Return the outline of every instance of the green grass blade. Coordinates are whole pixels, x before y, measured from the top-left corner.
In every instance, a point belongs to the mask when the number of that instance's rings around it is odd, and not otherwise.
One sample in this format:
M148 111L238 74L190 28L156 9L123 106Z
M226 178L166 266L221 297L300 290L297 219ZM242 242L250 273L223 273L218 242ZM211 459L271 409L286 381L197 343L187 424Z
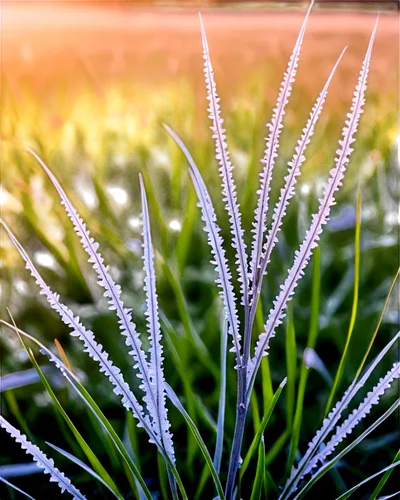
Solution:
M286 357L287 388L286 391L286 420L288 428L292 428L293 422L296 385L296 366L297 362L296 341L295 331L293 319L291 312L289 309L287 317L287 325L285 345Z
M127 466L128 476L133 491L136 491L135 478L140 485L145 495L147 500L152 500L151 494L136 465L132 460L127 451L120 438L109 421L105 416L95 401L73 373L71 373L61 360L54 355L46 346L30 335L16 327L0 319L0 322L24 337L29 339L39 346L41 352L54 362L56 359L57 363L54 365L62 372L70 385L85 404L92 412L109 435L121 457Z
M66 413L40 368L31 350L27 348L21 338L23 344L27 351L31 361L38 373L46 390L50 396L57 410L60 414L71 431L75 439L90 462L93 468L102 479L102 482L106 483L115 496L121 500L123 500L123 496L119 491L116 485L99 460L96 456Z
M340 496L335 500L345 500L351 496L354 491L355 491L366 483L380 475L386 472L387 472L391 473L394 468L399 465L400 465L400 460L396 461L390 465L382 469L376 473L370 476L356 485Z
M250 500L260 500L261 498L262 489L264 476L265 464L265 450L263 437L258 446L258 460L255 479L254 482L251 495Z
M393 280L387 296L379 318L378 323L376 327L365 354L362 360L355 376L355 379L358 379L362 371L375 340L379 330L381 324L391 296L395 286L397 280L400 274L400 267L399 267L395 276Z
M180 412L184 418L191 430L197 442L202 453L209 468L215 484L218 493L220 497L220 500L224 500L225 498L224 492L217 472L213 464L211 457L207 448L198 430L193 421L180 402L177 396L171 387L166 383L166 391L169 398L174 405Z
M331 390L328 399L325 410L324 419L327 415L331 408L337 391L343 376L345 370L348 352L349 347L353 332L357 314L359 287L360 263L360 244L361 222L361 192L359 189L357 199L356 219L355 234L355 239L354 250L355 254L354 261L354 273L353 296L353 300L350 321L344 348Z
M370 500L376 500L381 491L389 478L391 474L393 469L388 469L380 481L371 495ZM397 462L400 458L400 450L399 450L396 455L393 461L393 463Z
M252 442L244 460L240 468L239 473L239 481L241 481L250 463L252 457L258 448L263 436L263 434L270 418L276 404L287 381L286 377L281 383L278 388L273 397L269 407L263 418L259 428Z
M268 356L267 356L262 359L261 366L262 392L263 394L263 413L266 413L274 394ZM258 335L262 330L263 332L264 323L262 307L261 301L259 301L256 312L255 323Z
M165 464L163 457L160 453L157 453L157 462L158 470L159 482L162 498L166 500L169 498L168 489L168 479Z

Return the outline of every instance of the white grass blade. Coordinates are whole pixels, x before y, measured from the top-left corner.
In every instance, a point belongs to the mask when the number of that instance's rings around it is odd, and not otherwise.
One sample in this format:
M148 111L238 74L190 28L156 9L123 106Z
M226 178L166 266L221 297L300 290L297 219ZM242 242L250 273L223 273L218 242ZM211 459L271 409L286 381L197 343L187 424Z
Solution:
M49 458L35 445L28 440L25 435L21 434L19 430L12 426L4 417L0 416L0 426L6 430L21 446L26 452L31 455L39 468L43 470L44 473L50 475L50 482L56 482L59 486L62 493L66 491L71 494L74 500L85 500L86 498L59 469L55 467L53 459Z
M336 428L336 432L332 438L320 452L316 454L313 459L305 469L304 474L311 472L314 468L318 466L318 462L323 463L328 456L333 452L337 445L351 433L358 423L368 415L373 405L377 404L380 398L391 386L392 382L400 377L400 362L398 362L393 365L392 369L388 371L386 375L380 379L377 385L370 391L362 402L348 417L341 425Z
M251 263L251 268L253 287L256 280L262 253L263 241L266 230L266 220L268 208L270 187L275 160L278 154L279 142L280 134L283 127L283 119L285 112L285 108L288 102L297 71L300 53L304 35L310 12L313 6L314 0L312 0L304 20L296 42L280 87L277 103L274 109L271 121L267 126L269 130L269 134L266 140L266 147L262 161L263 169L260 175L260 187L257 192L258 196L258 200L254 218L252 231L254 234L252 246Z
M201 28L203 48L204 66L204 70L207 92L207 99L209 103L208 109L209 117L212 121L211 129L212 133L212 137L215 141L216 158L219 164L219 172L222 182L222 191L225 208L228 214L231 228L232 242L232 246L235 250L236 254L236 262L238 269L238 280L241 285L241 300L243 305L248 305L248 268L246 250L246 246L243 237L244 233L242 227L240 210L237 199L236 188L232 174L233 168L227 147L226 136L220 109L219 98L217 94L216 86L213 69L210 57L207 39L201 16L199 13Z
M121 288L113 279L109 273L108 267L104 263L104 259L98 251L99 245L91 236L85 224L72 204L58 181L52 172L36 153L32 149L27 150L34 157L44 170L57 190L67 214L73 224L74 229L80 239L83 248L89 256L89 260L98 276L98 284L105 290L104 295L107 298L110 310L115 310L119 321L120 330L126 339L126 345L132 348L128 353L133 356L135 362L134 367L138 377L141 381L140 387L145 393L145 402L150 404L149 414L152 415L151 408L155 403L148 376L148 369L145 354L142 348L140 337L132 320L131 309L126 308L121 298Z
M261 362L262 357L268 354L269 343L271 338L275 336L275 330L282 322L287 304L291 299L298 282L304 274L304 270L310 259L313 250L318 244L323 225L328 221L331 208L335 203L335 193L342 184L346 168L353 150L351 146L355 140L355 136L365 100L365 94L370 61L373 43L377 27L377 22L373 31L354 94L351 107L346 119L335 162L335 167L330 171L331 176L325 187L324 197L320 201L319 211L313 216L311 225L299 250L296 251L294 262L285 281L281 286L281 291L275 299L263 332L260 336L256 345L255 354L249 365L249 388L254 382L254 378Z
M220 290L220 294L225 308L225 312L229 325L229 332L233 338L233 347L230 351L235 352L237 364L237 367L241 364L239 322L237 314L235 297L231 281L231 274L229 270L223 246L223 240L220 234L220 229L216 221L216 215L209 194L199 171L191 155L181 139L169 126L163 125L167 131L176 142L186 157L190 167L190 173L197 195L202 213L202 218L205 224L205 229L214 260L212 262L215 266L218 276L216 282Z
M320 467L311 477L308 481L294 498L299 499L304 497L304 496L314 484L340 460L348 453L352 450L387 419L390 415L398 409L400 405L400 399L397 399L385 413L379 417L353 441L349 444L330 460ZM279 500L287 500L289 496L282 493L279 498Z
M156 422L153 426L154 431L159 437L164 446L167 453L171 460L175 462L174 451L168 418L166 405L165 382L163 370L163 348L161 342L161 331L158 312L158 302L156 290L156 279L154 267L154 259L151 236L147 199L142 177L140 175L140 181L142 204L143 236L143 257L145 276L145 286L147 310L145 314L147 319L147 324L150 340L150 346L149 377L156 403L151 412ZM149 410L153 401L147 401L147 405Z
M273 248L278 241L277 236L280 230L284 216L286 215L286 210L290 200L293 196L295 192L295 186L297 178L300 174L300 170L302 165L306 159L304 155L314 133L315 127L323 108L327 95L331 81L347 47L346 47L340 55L313 107L305 127L295 149L295 153L289 164L288 174L284 179L284 186L281 190L279 199L275 207L270 231L268 232L261 259L259 287L261 283L261 277L265 274Z
M297 467L293 467L289 478L284 487L283 494L295 491L299 482L303 478L308 464L320 448L321 445L334 428L336 424L340 419L343 413L359 391L365 384L380 362L387 353L398 340L400 337L400 330L373 361L364 374L358 381L356 378L344 393L341 400L335 405L324 420L321 428L316 433L309 445L307 451L299 463Z
M99 364L100 368L100 372L105 374L113 386L113 391L116 395L121 397L122 403L127 410L131 410L135 418L139 421L138 426L145 428L150 437L150 442L157 444L157 439L152 430L150 419L144 414L141 406L125 381L120 369L112 363L102 345L95 340L93 332L85 328L69 308L60 302L59 295L55 293L50 289L42 278L28 255L6 224L2 220L2 224L14 245L19 252L26 263L26 267L31 273L40 288L40 294L45 296L51 308L57 312L64 324L71 328L71 335L78 338L84 343L85 347L84 352L87 352L89 356Z

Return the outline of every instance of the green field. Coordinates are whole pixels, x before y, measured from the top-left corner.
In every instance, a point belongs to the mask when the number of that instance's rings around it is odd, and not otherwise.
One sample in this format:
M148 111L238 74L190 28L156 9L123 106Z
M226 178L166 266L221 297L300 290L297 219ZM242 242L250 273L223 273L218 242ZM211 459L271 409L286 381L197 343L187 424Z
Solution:
M200 31L197 14L137 13L81 9L79 19L72 9L21 12L10 7L3 12L2 54L2 133L1 216L31 257L37 258L38 252L51 257L51 266L36 264L46 282L98 337L133 384L129 358L114 315L108 311L92 269L59 200L58 194L40 166L23 148L31 147L51 169L86 223L121 289L139 331L145 331L143 277L141 256L127 247L126 241L140 239L140 227L131 223L140 218L139 172L143 175L149 203L160 307L171 324L164 332L166 378L198 425L206 443L213 450L218 409L222 309L210 260L211 256L185 158L162 125L166 123L182 137L200 169L213 201L225 241L229 238L229 223L224 207L207 110ZM394 14L382 14L373 53L365 107L345 180L333 212L336 224L325 228L319 252L298 287L291 310L297 343L297 359L293 377L298 383L299 367L310 330L318 317L316 350L331 374L335 374L344 347L353 305L355 221L347 214L355 213L357 183L360 182L365 219L362 223L357 317L339 395L351 382L373 334L399 263L398 224L398 96L397 65L398 25ZM313 104L344 45L349 46L332 83L328 98L307 154L262 293L264 320L309 223L323 183L329 175L376 14L320 13L315 9L310 18L301 54L298 74L287 109L271 193L273 205L277 201L284 175ZM284 72L304 15L304 9L296 13L203 13L208 37L248 245L267 130ZM9 322L8 306L19 326L52 349L56 338L62 345L72 366L85 374L85 385L121 436L125 425L133 428L105 380L42 297L5 231L1 230L1 317ZM38 443L49 441L80 456L40 383L2 392L2 414L30 431ZM391 462L399 446L393 434L397 420L393 416L348 457L338 473L348 488ZM295 407L295 391L281 397L265 433L269 471L277 484L284 476ZM66 388L56 394L124 493L130 487L109 444L99 439L83 406ZM188 493L194 499L204 461L180 414L170 408L177 454ZM314 369L309 372L299 447L302 453L321 423L330 387ZM10 328L1 328L1 375L32 368L29 361L18 360L19 340ZM141 431L133 432L144 478L152 478L151 490L160 491L156 455ZM270 397L265 371L258 379L243 449L247 448ZM236 382L232 354L228 359L226 434L223 464L227 464L235 419ZM272 344L268 359L274 391L285 375L285 324L281 325ZM399 299L397 288L391 297L372 353L376 354L399 329L394 318ZM59 492L42 474L13 479L38 499ZM309 498L335 498L343 490L339 477L327 475L318 483ZM60 456L58 462L90 498L109 498L94 492L94 483ZM30 461L15 442L7 438L2 464ZM122 189L127 196L122 204L109 191ZM213 489L209 479L201 498L212 499ZM243 499L250 498L250 469L248 483L244 480ZM0 484L0 492L13 499L11 490ZM226 245L228 260L234 262L233 250ZM94 203L86 202L85 193L90 193ZM170 228L173 221L179 222L179 229ZM46 363L38 352L36 360Z

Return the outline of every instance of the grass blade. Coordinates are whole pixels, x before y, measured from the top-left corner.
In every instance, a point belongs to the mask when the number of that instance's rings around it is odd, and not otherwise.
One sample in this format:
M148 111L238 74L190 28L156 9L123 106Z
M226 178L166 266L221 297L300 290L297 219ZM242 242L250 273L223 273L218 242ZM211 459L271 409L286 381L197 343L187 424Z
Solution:
M386 412L382 415L359 436L350 444L344 448L341 452L328 462L321 467L306 484L301 491L297 494L296 498L301 499L320 478L327 472L344 456L348 453L364 439L382 423L395 411L399 408L400 404L400 400L396 400L392 405ZM289 497L283 495L282 500Z
M283 119L285 112L285 108L288 102L292 89L292 85L295 80L299 60L300 52L308 20L314 1L312 0L305 17L289 61L288 66L281 83L276 107L274 108L271 122L266 126L269 130L269 134L266 140L266 146L262 162L264 166L260 176L260 187L258 193L259 196L255 212L252 231L254 235L252 244L251 263L251 277L253 284L255 283L261 259L264 235L266 230L266 220L268 208L269 196L271 179L276 157L278 156L279 140L283 124Z
M20 433L19 430L12 426L4 417L0 416L0 426L8 432L21 446L24 451L32 456L36 464L46 474L50 474L50 482L56 482L60 488L62 492L66 491L72 495L75 500L86 500L86 498L59 469L55 467L54 462L50 457L50 459L34 444L27 440L26 436Z
M399 465L400 465L400 460L397 460L390 465L382 469L378 472L370 476L356 485L340 496L335 500L345 500L351 496L357 489L365 484L371 480L386 472L392 472L393 469ZM371 496L370 499L372 498Z
M142 177L140 175L140 182L142 205L143 235L143 258L145 278L144 288L146 295L146 304L147 308L145 313L147 321L147 327L150 339L150 359L148 365L150 386L154 397L152 399L147 390L144 399L148 409L153 419L153 428L168 455L173 462L175 461L174 450L166 406L165 389L165 381L163 367L163 348L161 342L161 330L158 309L158 301L156 289L156 281L154 265L154 256L153 252L147 199Z
M370 500L376 500L381 491L389 478L392 472L391 468L390 470L386 471L384 475L380 481L371 495ZM400 450L399 450L396 455L393 461L393 463L399 460L400 460Z
M208 110L209 116L212 121L211 129L215 143L216 157L220 166L219 171L222 182L222 193L226 211L227 211L231 228L232 244L236 254L236 262L238 270L238 280L240 284L242 304L247 308L249 299L248 280L248 267L246 251L246 246L244 240L244 232L242 228L241 215L237 199L236 188L232 173L233 167L229 155L227 147L226 136L221 115L219 100L217 93L213 69L210 57L207 39L201 16L199 14L200 19L203 48L204 70L207 92L207 99L209 102Z
M261 498L262 489L264 476L265 464L265 449L263 436L258 446L258 460L256 472L250 500L260 500Z

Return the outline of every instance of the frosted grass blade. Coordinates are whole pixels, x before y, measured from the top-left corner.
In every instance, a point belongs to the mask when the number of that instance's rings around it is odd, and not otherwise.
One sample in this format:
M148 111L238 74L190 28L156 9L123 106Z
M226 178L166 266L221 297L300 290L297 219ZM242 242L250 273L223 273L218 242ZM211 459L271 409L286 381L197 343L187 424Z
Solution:
M99 245L91 236L84 222L70 201L57 179L48 167L36 153L31 149L26 150L32 155L45 171L56 189L60 197L67 214L71 221L76 233L79 237L83 248L89 256L89 260L98 276L98 284L105 290L104 295L107 298L110 310L114 310L118 318L120 330L126 339L126 345L132 348L128 353L133 356L135 363L134 367L141 382L140 387L145 393L144 400L148 406L148 410L151 418L154 412L152 410L155 405L154 397L148 375L148 369L145 354L142 348L140 337L132 320L131 309L126 308L121 298L121 288L113 279L109 273L108 266L104 265L104 260L98 250Z
M165 388L165 381L163 369L163 348L161 342L161 331L158 310L158 302L156 288L156 280L154 266L154 259L151 236L147 199L142 177L140 175L140 181L142 204L143 236L143 257L145 277L144 282L144 288L146 295L146 300L147 308L145 313L147 320L147 324L150 340L150 358L148 366L150 383L155 397L155 406L152 412L155 423L153 427L154 431L162 443L171 460L175 462L174 451L168 418L166 405ZM148 408L151 404L151 401L147 401Z
M0 415L0 426L8 432L21 446L26 452L31 455L39 468L43 470L44 473L50 475L50 482L56 482L59 486L62 493L66 491L72 495L74 500L85 500L86 498L59 469L56 468L52 459L47 457L36 445L27 440L26 436L20 433L20 431L11 425L4 417Z
M347 48L347 46L341 53L313 107L302 133L301 137L297 143L294 155L289 163L289 168L288 173L284 179L284 186L281 190L279 199L274 210L272 222L272 226L268 233L261 258L260 271L260 283L262 282L261 277L265 274L270 258L273 249L278 240L277 237L290 200L293 196L295 192L296 179L300 174L300 169L306 158L304 155L314 133L315 127L323 108L328 92L330 84L338 66Z
M164 124L165 128L181 149L190 165L190 173L199 201L199 206L202 211L202 217L205 224L205 231L208 237L208 241L211 248L214 260L212 262L215 266L218 276L216 281L220 289L220 293L225 307L226 316L229 323L229 331L233 338L233 347L231 351L235 352L238 367L241 361L239 324L234 293L231 281L231 274L229 270L223 246L223 241L216 220L216 214L206 187L198 169L191 155L181 139L169 126Z
M28 255L6 224L2 220L2 225L6 230L11 240L26 263L26 267L35 279L40 288L40 294L44 295L52 309L58 313L62 321L72 330L70 334L75 337L77 337L84 343L85 347L84 351L99 364L101 373L104 373L113 385L113 391L116 395L121 396L122 403L127 410L131 410L136 419L139 421L138 425L145 428L149 435L151 442L157 444L157 438L153 432L149 418L143 414L143 410L141 406L127 384L124 380L120 369L113 364L103 346L96 341L92 332L84 327L70 309L60 302L59 295L53 292L47 285L42 278Z
M300 248L296 251L294 262L285 281L281 286L281 291L275 299L263 332L257 342L254 356L249 365L249 388L253 386L255 377L263 356L268 355L269 342L275 335L275 330L282 322L287 304L291 300L298 282L304 274L305 268L310 260L313 249L317 246L323 226L327 223L331 208L335 203L335 193L342 184L347 165L353 150L351 146L355 140L355 136L365 100L365 94L370 61L377 25L377 19L369 44L354 93L351 107L346 119L335 162L335 167L330 171L331 175L325 187L324 195L320 202L319 211L313 216L311 225Z
M219 172L222 182L222 192L225 208L228 214L231 228L232 242L232 246L235 250L236 254L236 263L238 267L238 280L241 285L241 300L243 305L247 306L249 298L248 295L248 269L246 250L246 246L243 237L244 232L242 228L240 208L237 199L236 188L232 174L233 168L228 151L225 131L219 103L220 98L218 97L206 34L200 13L199 13L201 29L203 49L204 67L204 71L207 93L207 99L209 102L208 111L212 124L210 128L212 132L212 137L215 141L216 158L219 164Z
M283 127L283 119L285 112L285 108L288 102L297 71L300 52L310 12L313 6L314 0L312 0L304 20L289 61L287 69L280 87L277 103L274 109L271 121L267 126L269 130L269 134L266 140L266 147L262 161L263 169L260 175L260 187L258 191L258 200L254 218L252 231L254 235L252 244L251 265L251 273L253 288L256 281L262 253L263 241L266 230L266 220L268 208L270 185L272 174L279 145L280 134Z
M368 368L360 380L355 379L343 395L341 400L335 405L323 422L322 426L317 432L312 440L309 444L306 452L297 467L293 467L289 478L284 487L283 493L290 493L295 490L299 482L304 475L304 471L310 461L317 452L325 439L334 428L337 422L340 420L342 413L348 406L358 392L364 385L379 363L390 349L400 337L399 331L390 342L381 351Z

